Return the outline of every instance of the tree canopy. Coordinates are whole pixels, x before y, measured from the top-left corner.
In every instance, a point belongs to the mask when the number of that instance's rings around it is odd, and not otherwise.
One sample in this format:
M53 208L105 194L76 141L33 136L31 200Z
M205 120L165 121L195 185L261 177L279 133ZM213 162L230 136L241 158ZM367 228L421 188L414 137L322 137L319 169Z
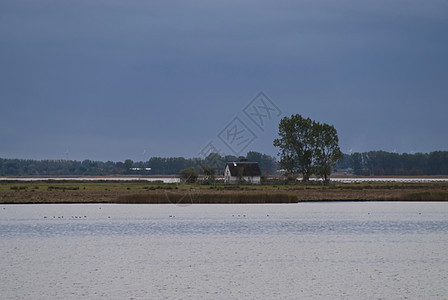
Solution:
M336 165L338 169L348 169L356 175L371 176L409 176L432 175L448 175L448 151L436 151L428 153L417 153L413 154L403 153L401 154L392 152L380 151L370 151L361 153L357 152L350 154L344 154L342 159L339 160Z
M338 138L336 129L331 125L316 122L309 118L305 118L298 114L295 114L290 117L286 117L281 120L279 126L279 138L274 140L274 146L279 147L280 162L280 166L286 170L288 174L302 174L303 180L308 181L311 175L315 174L327 181L330 174L332 166L343 156L338 145Z

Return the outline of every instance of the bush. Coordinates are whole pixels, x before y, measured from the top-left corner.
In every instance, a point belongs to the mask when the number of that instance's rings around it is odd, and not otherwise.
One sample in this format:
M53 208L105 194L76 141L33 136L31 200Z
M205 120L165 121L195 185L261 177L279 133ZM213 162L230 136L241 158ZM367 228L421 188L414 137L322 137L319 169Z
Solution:
M189 168L181 170L179 174L184 182L190 183L194 183L196 182L198 178L198 174L194 168L192 167L190 168Z

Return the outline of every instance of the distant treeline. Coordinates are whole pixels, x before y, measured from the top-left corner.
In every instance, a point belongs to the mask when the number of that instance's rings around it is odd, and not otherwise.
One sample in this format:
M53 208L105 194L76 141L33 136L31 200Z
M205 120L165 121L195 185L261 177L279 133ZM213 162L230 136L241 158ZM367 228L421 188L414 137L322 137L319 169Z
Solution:
M279 168L276 159L272 156L253 151L247 153L246 157L226 156L221 156L217 154L210 154L206 159L196 158L170 157L166 158L158 157L153 157L146 161L135 162L127 159L123 162L106 162L86 160L82 161L66 160L36 160L14 159L0 159L0 176L48 176L67 175L90 176L123 175L177 175L182 170L192 167L199 171L201 166L213 166L217 174L222 174L227 162L238 161L242 158L259 163L261 171L266 174L275 174ZM401 154L382 151L371 151L362 153L344 154L342 159L338 161L334 169L344 169L357 175L371 176L396 175L400 176L413 175L448 175L448 151L437 151L429 153ZM143 170L151 167L150 171Z
M253 162L258 162L262 171L267 174L274 174L277 169L277 163L275 157L252 151L247 153L246 157L226 156L222 156L214 153L203 159L199 158L167 157L169 158L153 157L145 162L141 161L137 162L130 160L126 160L123 162L115 162L109 161L105 162L86 160L82 161L66 160L37 160L15 159L0 159L0 176L50 176L67 175L90 176L123 175L171 175L178 174L182 170L192 167L199 171L201 166L210 166L214 167L217 174L222 174L227 162L238 161L243 158ZM145 170L145 168L151 168L151 170Z
M429 153L423 153L409 154L405 153L401 154L382 151L372 151L368 152L348 154L344 154L343 158L338 161L336 165L337 169L349 169L356 175L372 176L395 175L403 176L404 175L448 175L448 151L437 151Z

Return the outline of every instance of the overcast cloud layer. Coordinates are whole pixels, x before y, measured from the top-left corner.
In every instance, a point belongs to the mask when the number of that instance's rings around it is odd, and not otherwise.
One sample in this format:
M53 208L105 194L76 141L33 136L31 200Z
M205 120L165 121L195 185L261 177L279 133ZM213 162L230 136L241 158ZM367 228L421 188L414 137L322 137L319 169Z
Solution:
M174 156L195 157L209 141L219 142L218 134L237 116L258 136L245 150L276 154L272 141L276 136L279 116L266 121L261 131L241 112L260 91L264 92L286 116L297 113L336 126L343 152L378 150L405 152L426 152L448 149L448 1L166 1L38 1L0 0L0 157L46 159L142 160L154 156ZM222 152L233 154L222 142L219 147Z

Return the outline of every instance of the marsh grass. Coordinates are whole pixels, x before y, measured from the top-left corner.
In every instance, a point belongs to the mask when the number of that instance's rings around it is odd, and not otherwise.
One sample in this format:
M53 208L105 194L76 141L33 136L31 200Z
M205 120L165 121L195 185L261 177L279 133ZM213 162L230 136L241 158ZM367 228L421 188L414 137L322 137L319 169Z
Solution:
M448 201L448 192L442 191L423 191L425 192L420 192L405 194L397 199L397 200L408 201Z
M289 193L241 193L237 192L227 193L205 193L196 194L192 197L187 193L172 193L166 194L162 193L142 194L132 194L118 197L115 203L136 204L225 204L239 204L262 203L297 203L298 200L296 195Z
M119 201L141 201L141 203L197 203L288 203L302 201L378 201L384 200L397 201L448 201L448 182L409 183L391 182L358 182L348 183L332 182L325 184L316 183L308 184L299 182L291 185L227 185L218 183L214 185L189 184L185 183L175 184L165 184L140 180L132 181L79 181L45 180L43 181L0 181L0 203L115 203ZM143 195L130 197L129 195Z

